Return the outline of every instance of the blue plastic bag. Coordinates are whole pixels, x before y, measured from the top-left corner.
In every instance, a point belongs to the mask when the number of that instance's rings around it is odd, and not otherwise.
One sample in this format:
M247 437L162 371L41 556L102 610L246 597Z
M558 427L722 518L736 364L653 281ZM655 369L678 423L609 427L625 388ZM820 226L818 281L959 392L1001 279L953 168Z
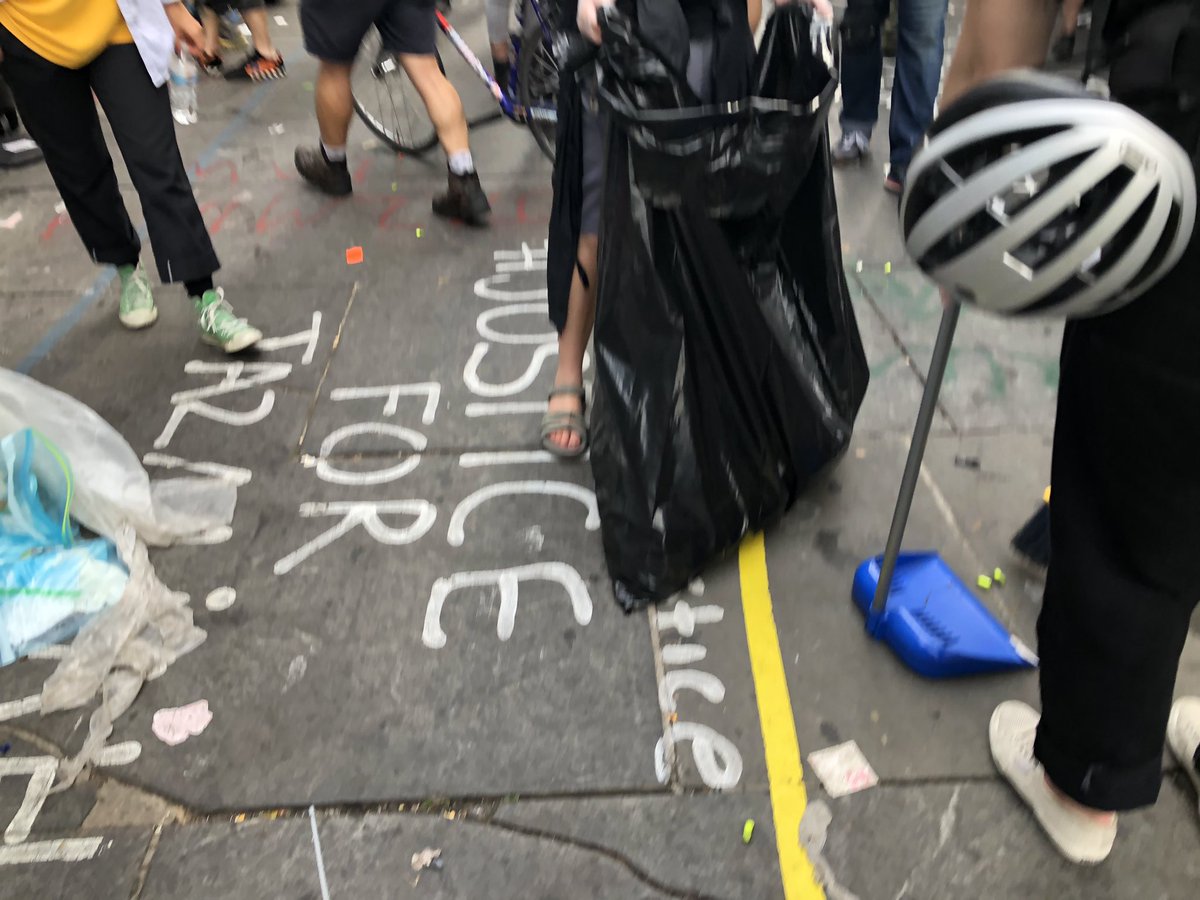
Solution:
M0 458L5 474L0 483L0 665L6 665L38 648L72 638L93 615L119 600L129 577L119 562L114 545L105 539L82 540L70 516L73 480L69 463L56 447L41 435L27 429L0 440Z

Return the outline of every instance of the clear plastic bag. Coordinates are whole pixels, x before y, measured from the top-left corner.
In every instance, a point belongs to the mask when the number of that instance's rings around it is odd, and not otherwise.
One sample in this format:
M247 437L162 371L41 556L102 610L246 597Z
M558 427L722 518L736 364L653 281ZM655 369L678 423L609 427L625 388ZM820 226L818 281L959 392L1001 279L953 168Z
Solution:
M90 733L78 755L60 764L58 791L69 786L104 746L115 720L130 707L145 680L158 677L179 657L197 647L207 635L194 624L187 594L169 590L157 577L148 557L147 545L166 545L204 535L231 522L238 497L234 485L215 479L175 479L154 485L131 447L116 430L83 403L18 373L0 368L0 434L31 428L49 438L73 470L70 515L86 528L112 541L119 559L130 574L120 598L84 625L64 658L42 688L41 707L44 713L84 706L99 694L101 701L90 717ZM50 463L34 458L33 472L48 485L56 477Z
M190 536L201 534L230 521L236 501L236 487L216 480L192 478L199 490L157 495L137 455L119 433L86 405L29 377L0 368L0 436L29 428L45 436L69 462L74 472L73 517L86 528L113 541L124 525L131 525L142 540L153 546L167 545ZM53 477L53 471L41 465L35 465L38 477ZM163 499L169 497L182 502L167 507Z

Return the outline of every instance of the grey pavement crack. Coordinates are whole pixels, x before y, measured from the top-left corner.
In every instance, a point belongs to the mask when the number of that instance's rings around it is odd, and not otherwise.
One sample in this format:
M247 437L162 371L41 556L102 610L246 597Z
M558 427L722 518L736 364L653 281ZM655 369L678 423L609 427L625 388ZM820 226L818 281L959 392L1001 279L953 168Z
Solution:
M161 839L164 822L160 822L153 830L146 847L130 896L130 900L140 900L148 877L151 865Z
M297 453L302 450L325 383L337 354L345 328L361 283L355 281L342 316L330 350L317 385L313 393L302 431L296 445Z
M573 847L603 856L621 865L635 878L650 887L669 897L684 898L691 900L719 900L716 896L679 888L659 880L642 868L625 854L597 843L544 830L493 819L488 821L469 819L468 820L506 831Z

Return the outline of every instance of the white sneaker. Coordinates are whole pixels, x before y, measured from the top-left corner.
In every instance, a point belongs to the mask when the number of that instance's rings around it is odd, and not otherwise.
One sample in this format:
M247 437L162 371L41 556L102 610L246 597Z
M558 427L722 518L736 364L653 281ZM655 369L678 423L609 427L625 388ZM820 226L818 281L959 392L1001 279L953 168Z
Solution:
M1016 701L1007 701L998 706L991 717L989 735L992 756L997 768L1031 809L1044 831L1063 856L1076 864L1097 864L1107 858L1113 846L1117 830L1116 816L1109 824L1100 824L1078 810L1066 805L1048 786L1043 767L1033 756L1033 746L1040 715L1026 704Z
M1174 703L1169 719L1167 731L1167 742L1182 767L1188 774L1199 795L1200 793L1200 760L1196 757L1200 747L1200 697L1182 697Z

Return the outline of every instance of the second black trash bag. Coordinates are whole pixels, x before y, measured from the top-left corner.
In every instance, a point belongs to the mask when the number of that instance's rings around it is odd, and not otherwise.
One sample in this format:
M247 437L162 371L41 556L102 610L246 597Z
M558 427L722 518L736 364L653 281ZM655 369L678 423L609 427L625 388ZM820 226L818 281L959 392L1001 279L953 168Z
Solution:
M617 600L628 611L681 591L710 560L782 515L809 482L847 447L869 372L842 268L839 229L825 124L836 86L827 45L813 40L808 11L790 7L772 17L756 65L756 95L736 104L693 106L689 89L638 37L626 18L609 17L600 69L600 97L612 119L602 221L591 454L606 558Z

